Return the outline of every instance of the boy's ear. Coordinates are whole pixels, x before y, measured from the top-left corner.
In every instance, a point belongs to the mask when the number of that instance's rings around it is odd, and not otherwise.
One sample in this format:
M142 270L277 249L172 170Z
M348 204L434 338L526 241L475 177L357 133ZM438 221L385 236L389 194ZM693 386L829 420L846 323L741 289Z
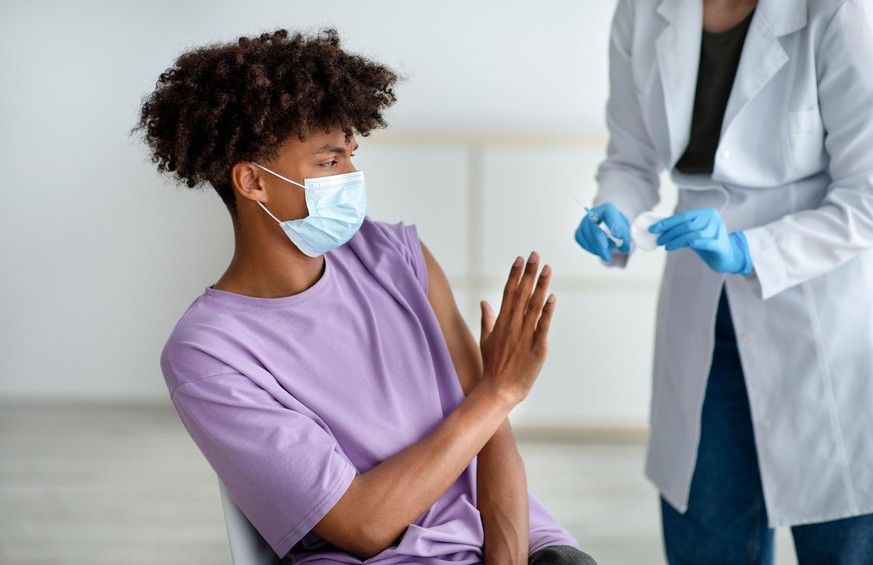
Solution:
M238 197L253 201L267 202L267 194L262 181L262 173L260 169L252 163L248 161L241 161L234 164L231 171L231 180L235 191Z

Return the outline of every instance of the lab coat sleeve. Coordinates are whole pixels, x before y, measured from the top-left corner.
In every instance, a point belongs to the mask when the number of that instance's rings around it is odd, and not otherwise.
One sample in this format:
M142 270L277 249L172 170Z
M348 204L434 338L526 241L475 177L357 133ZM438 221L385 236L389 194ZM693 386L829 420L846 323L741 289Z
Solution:
M772 223L745 231L762 299L768 299L784 290L832 270L860 253L873 247L873 118L870 106L873 95L873 8L868 0L847 0L836 12L823 34L816 58L816 68L820 110L826 133L825 146L830 158L829 169L831 180L827 195L818 208L790 214Z
M632 222L638 214L652 209L658 203L659 175L660 169L655 149L652 143L642 115L632 69L634 16L632 0L621 0L617 7L612 26L609 55L609 69L610 91L607 107L607 125L610 136L606 158L597 172L598 190L595 200L595 206L610 201Z

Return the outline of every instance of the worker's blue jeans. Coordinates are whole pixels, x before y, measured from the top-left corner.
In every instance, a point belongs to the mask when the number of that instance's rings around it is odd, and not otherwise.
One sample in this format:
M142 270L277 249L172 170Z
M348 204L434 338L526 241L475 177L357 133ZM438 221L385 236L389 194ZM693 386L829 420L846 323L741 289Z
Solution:
M722 292L717 314L715 349L703 407L701 435L687 512L683 516L662 498L661 503L663 530L666 554L670 565L760 564L767 565L774 563L774 531L769 528L759 472L750 409L733 326L726 297ZM873 565L873 514L817 524L792 527L792 533L800 565Z

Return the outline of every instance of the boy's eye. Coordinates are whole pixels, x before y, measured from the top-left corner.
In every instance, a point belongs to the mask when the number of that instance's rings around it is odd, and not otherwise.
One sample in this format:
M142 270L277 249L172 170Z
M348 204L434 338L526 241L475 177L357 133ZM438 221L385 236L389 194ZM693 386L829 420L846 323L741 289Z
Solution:
M332 159L332 160L322 163L321 164L322 167L331 168L337 165L338 164L338 160L336 159ZM356 153L352 153L351 152L350 157L354 157Z

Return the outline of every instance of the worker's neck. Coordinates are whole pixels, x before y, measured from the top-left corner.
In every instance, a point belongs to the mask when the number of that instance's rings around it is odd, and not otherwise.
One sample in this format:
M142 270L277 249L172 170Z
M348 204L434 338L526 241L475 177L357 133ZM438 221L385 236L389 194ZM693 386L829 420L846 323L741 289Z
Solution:
M705 31L712 33L719 33L730 30L749 16L755 9L757 5L757 0L703 0L704 9L703 26Z

